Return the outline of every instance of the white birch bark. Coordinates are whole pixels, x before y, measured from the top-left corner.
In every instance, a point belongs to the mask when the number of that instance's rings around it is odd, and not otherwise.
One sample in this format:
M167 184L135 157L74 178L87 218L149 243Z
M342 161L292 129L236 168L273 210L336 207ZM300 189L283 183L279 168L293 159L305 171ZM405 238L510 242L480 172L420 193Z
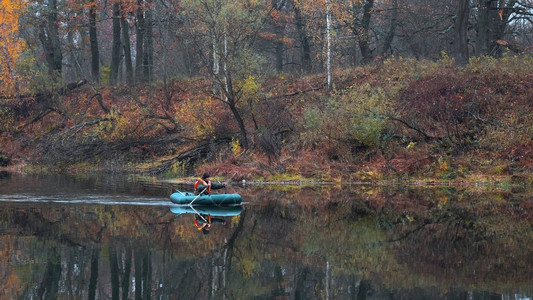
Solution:
M214 33L213 34L212 38L213 66L213 93L215 96L218 92L217 76L219 73L219 65L217 52L216 37Z
M327 60L326 64L327 68L327 81L328 89L331 89L332 84L331 81L331 17L330 4L329 0L325 0L326 8L326 31L327 47L326 51L327 56Z

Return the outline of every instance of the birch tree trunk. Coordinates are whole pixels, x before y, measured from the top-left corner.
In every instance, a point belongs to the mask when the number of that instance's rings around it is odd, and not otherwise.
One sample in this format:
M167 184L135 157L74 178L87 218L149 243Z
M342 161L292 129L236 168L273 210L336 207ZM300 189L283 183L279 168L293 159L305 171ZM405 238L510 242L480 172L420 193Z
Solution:
M133 84L134 81L133 76L133 68L131 51L131 47L129 31L129 26L128 22L125 17L121 17L122 38L125 60L126 78L126 82L129 84Z
M219 84L217 81L217 77L219 76L220 70L218 56L218 49L215 35L213 34L211 38L212 38L212 52L213 58L212 56L213 62L213 93L214 95L218 94L219 90Z
M330 4L329 0L325 0L326 8L326 26L327 52L327 63L326 61L327 69L327 81L328 89L332 90L330 89L332 88L331 75L331 24L331 17Z

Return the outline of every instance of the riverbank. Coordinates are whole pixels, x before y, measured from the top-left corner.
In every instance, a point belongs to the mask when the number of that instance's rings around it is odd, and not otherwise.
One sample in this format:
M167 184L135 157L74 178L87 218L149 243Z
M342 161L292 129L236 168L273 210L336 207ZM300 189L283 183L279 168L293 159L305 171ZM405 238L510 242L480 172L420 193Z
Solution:
M94 101L95 90L88 86L82 86L54 98L27 98L0 104L6 118L5 126L0 129L0 151L3 165L11 164L6 168L22 172L38 172L75 173L94 172L142 174L168 178L195 176L207 172L233 182L309 182L333 184L356 183L473 184L533 186L533 88L533 60L530 55L473 60L466 66L458 67L444 59L435 62L396 58L360 68L340 70L334 74L337 83L334 89L326 89L323 73L304 76L274 75L253 84L255 100L246 99L233 109L223 102L205 96L212 92L212 82L195 78L176 79L164 88L155 83L151 89L141 86L98 87L100 102Z
M447 178L426 177L410 175L394 177L390 174L379 174L375 172L359 170L348 173L344 170L340 172L332 172L331 167L319 177L306 177L300 173L278 173L258 174L257 167L251 167L252 163L248 164L249 169L234 165L230 166L226 163L212 163L201 166L196 170L197 175L190 175L170 170L160 173L153 173L154 169L160 169L159 165L154 162L139 164L135 165L131 164L122 168L108 164L99 166L95 165L80 164L62 168L32 165L25 162L20 162L6 167L0 167L0 171L25 174L45 174L64 173L76 176L89 173L96 174L100 173L105 174L113 173L155 177L177 184L193 184L201 173L208 172L215 175L214 180L247 186L269 185L288 186L318 186L322 185L335 186L365 185L378 186L393 186L397 185L412 186L439 187L449 186L462 187L516 189L533 190L533 173L497 174L469 174L451 179Z

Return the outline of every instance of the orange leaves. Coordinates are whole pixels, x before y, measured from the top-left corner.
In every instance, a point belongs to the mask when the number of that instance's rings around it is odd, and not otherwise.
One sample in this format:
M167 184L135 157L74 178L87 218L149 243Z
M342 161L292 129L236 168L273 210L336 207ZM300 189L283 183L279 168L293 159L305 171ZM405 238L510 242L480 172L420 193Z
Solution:
M500 16L500 21L503 21L504 17L503 19L504 14L504 10L506 2L506 0L503 0L500 5L501 8L500 9L498 12L499 18Z
M18 92L17 83L20 79L17 74L15 65L18 58L25 46L23 42L17 35L19 24L18 20L21 13L26 6L26 2L21 0L1 0L0 11L0 82L2 83L0 89L0 94L7 95L12 95Z
M19 16L26 5L24 1L18 0L1 0L0 11L0 37L2 40L2 46L7 45L5 44L11 42L12 39L18 38L15 36L18 30L18 20Z
M507 41L503 40L497 40L496 43L503 46L508 46L509 44Z
M269 32L265 32L257 34L262 38L262 39L270 41L279 42L283 43L287 45L293 45L295 41L294 39L289 37L283 36L278 36L277 34Z
M1 282L3 287L0 293L0 298L5 299L14 298L19 293L21 289L20 280L13 268L13 261L17 255L15 250L16 236L7 234L9 235L3 235L0 239L0 278L2 278Z
M276 34L271 32L262 32L264 33L259 33L259 36L266 40L270 40L274 41L278 39Z

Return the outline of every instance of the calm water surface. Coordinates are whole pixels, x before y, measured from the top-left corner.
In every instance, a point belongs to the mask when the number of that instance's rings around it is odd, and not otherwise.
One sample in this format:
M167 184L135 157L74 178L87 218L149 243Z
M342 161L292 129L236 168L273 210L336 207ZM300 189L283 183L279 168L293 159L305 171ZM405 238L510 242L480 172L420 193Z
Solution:
M456 188L346 186L342 187L230 186L227 192L239 192L246 203L238 207L198 208L212 215L213 223L209 235L198 231L194 223L197 216L194 212L174 205L168 200L172 187L190 191L192 186L180 186L161 179L101 175L84 177L56 176L24 176L0 172L0 278L2 285L0 299L532 299L533 292L533 197L525 191L490 192L483 188L464 190Z

